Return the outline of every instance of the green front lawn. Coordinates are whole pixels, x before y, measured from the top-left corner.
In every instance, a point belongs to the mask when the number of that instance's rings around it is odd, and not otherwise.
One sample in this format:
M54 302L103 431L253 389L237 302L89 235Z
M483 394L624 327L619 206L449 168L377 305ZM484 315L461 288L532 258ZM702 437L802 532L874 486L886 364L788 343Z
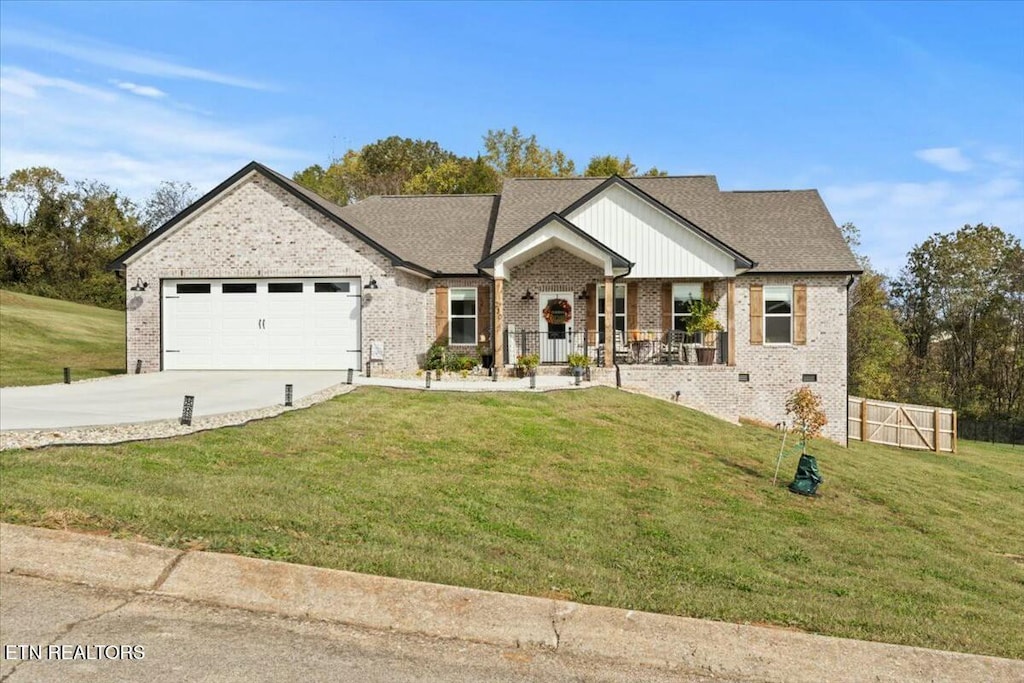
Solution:
M71 367L73 380L123 373L125 369L125 313L97 307L0 290L0 386L17 386L63 382L63 367Z
M823 443L814 446L826 482L815 500L785 491L797 463L786 459L779 487L770 484L781 436L770 429L733 426L666 402L605 389L537 395L453 394L363 388L328 403L258 423L180 438L110 447L53 448L0 454L0 515L10 523L109 531L178 548L202 548L363 572L726 621L768 623L832 635L1024 658L1024 450L964 443L956 456L855 445L848 450Z

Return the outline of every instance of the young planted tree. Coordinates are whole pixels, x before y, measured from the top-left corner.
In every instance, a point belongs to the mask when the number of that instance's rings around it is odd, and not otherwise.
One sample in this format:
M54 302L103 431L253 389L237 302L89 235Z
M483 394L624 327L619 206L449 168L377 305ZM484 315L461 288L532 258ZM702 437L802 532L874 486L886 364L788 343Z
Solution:
M790 393L786 403L787 414L793 415L793 429L801 434L802 453L806 455L807 443L811 438L819 437L823 428L828 422L822 406L821 398L805 385Z

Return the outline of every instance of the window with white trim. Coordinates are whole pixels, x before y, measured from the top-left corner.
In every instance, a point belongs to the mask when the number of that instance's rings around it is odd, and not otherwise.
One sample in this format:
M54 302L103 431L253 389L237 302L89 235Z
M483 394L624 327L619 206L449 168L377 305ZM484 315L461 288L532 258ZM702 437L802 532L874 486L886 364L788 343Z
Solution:
M792 344L793 304L793 291L792 286L764 286L764 339L766 344Z
M625 335L626 327L626 284L616 284L614 288L614 310L613 329L620 331ZM596 287L597 291L597 315L598 343L605 343L605 289L603 284L598 283Z
M686 331L691 313L690 309L693 302L703 298L703 283L675 283L672 287L673 305L672 330Z
M477 288L452 288L449 292L449 307L450 311L449 320L450 344L476 344L477 336Z

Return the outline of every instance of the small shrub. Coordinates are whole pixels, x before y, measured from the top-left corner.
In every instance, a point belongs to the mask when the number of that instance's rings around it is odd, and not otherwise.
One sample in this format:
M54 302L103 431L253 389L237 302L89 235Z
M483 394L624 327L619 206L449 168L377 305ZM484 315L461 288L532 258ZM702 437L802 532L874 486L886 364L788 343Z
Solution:
M448 338L439 338L428 349L424 363L424 368L428 370L433 370L444 369L447 357L449 353L448 346Z
M536 368L540 362L539 354L533 353L535 354L524 354L517 356L516 365L530 371Z
M569 353L567 359L570 367L577 368L588 368L591 364L591 359L589 355L581 353Z

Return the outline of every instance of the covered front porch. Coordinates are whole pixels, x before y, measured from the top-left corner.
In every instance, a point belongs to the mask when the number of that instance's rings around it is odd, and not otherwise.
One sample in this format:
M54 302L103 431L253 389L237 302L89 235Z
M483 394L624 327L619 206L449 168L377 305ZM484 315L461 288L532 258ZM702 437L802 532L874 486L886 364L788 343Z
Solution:
M731 365L729 354L729 332L722 331L712 340L705 342L698 336L688 335L682 330L649 329L614 330L611 348L613 364L686 365ZM536 355L540 365L569 365L576 355L585 357L588 364L600 367L608 367L606 356L607 344L598 330L588 330L585 326L576 328L566 324L563 328L550 325L548 330L521 329L509 324L504 331L504 347L508 353L504 365L515 365L522 356Z
M640 267L561 216L552 213L477 265L494 280L494 354L497 367L516 365L525 356L536 356L536 363L548 365L569 364L572 355L583 355L594 365L610 367L616 364L734 364L736 343L732 334L735 309L735 274L731 256L723 255L721 267L710 267L704 260L676 261L677 265ZM692 306L699 301L712 301L719 306L714 315L720 331L699 336L687 332Z

